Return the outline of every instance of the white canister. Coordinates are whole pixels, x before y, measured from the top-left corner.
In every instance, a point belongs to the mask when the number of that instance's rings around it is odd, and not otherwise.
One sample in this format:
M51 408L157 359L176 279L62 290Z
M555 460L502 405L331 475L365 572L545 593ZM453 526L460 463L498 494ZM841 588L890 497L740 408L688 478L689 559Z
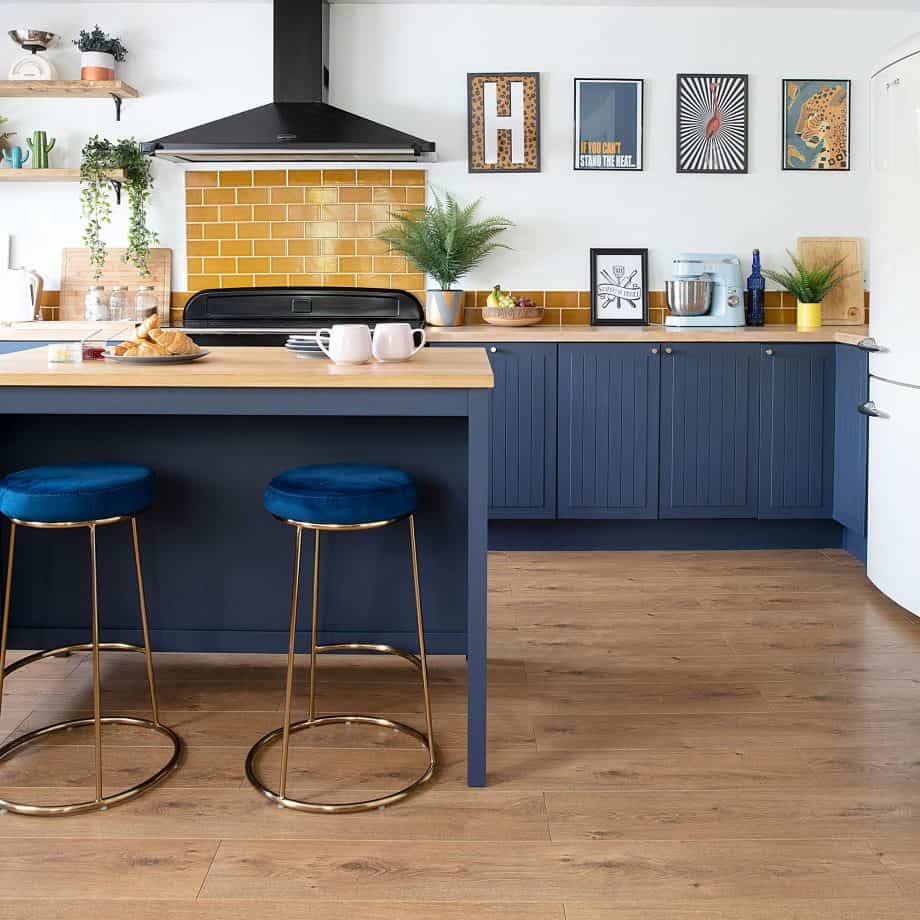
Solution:
M342 324L327 328L316 330L315 339L319 349L337 365L357 365L366 363L370 360L372 349L371 333L369 327L363 324Z

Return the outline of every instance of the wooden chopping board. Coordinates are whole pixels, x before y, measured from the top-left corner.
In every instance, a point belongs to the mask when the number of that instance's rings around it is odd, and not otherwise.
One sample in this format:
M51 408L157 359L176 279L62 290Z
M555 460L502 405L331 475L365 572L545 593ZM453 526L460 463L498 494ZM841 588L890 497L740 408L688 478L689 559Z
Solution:
M856 272L847 278L824 299L822 306L822 325L861 325L865 323L865 307L864 292L865 282L861 239L852 237L802 237L797 240L797 255L808 264L828 265L845 258L841 268L842 273Z
M152 285L157 296L161 323L168 326L171 295L171 280L172 250L168 248L150 249L148 266L150 274L142 278L132 264L121 262L125 249L108 249L106 263L100 278L96 281L89 257L89 249L80 247L63 249L59 319L64 320L82 320L84 316L84 300L87 288L95 284L104 285L107 296L115 284L128 287L129 303L133 305L133 298L139 285Z

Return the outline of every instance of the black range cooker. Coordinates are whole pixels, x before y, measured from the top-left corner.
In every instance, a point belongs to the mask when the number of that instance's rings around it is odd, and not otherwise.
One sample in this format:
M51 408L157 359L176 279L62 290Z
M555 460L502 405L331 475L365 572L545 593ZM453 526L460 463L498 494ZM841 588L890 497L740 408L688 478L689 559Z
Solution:
M194 294L184 308L182 329L201 346L283 345L290 334L305 334L337 324L365 324L373 328L377 323L404 322L417 329L425 326L422 304L410 292L387 289L322 287L266 287L256 288L209 289Z

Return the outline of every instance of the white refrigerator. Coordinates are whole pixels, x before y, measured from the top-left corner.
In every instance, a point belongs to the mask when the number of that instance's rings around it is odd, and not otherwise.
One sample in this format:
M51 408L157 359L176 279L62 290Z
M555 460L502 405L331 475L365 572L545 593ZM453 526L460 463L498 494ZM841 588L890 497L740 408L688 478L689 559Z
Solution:
M862 344L870 351L870 400L859 409L870 416L867 565L868 576L879 589L915 615L920 615L920 34L893 49L871 79L872 192L870 338Z

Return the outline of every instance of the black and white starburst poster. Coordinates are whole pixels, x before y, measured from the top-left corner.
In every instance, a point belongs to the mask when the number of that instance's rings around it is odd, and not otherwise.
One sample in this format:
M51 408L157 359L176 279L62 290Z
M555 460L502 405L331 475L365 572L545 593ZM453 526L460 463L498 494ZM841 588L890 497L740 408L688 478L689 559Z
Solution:
M677 172L682 173L746 173L748 169L748 79L747 74L678 74L677 79Z

